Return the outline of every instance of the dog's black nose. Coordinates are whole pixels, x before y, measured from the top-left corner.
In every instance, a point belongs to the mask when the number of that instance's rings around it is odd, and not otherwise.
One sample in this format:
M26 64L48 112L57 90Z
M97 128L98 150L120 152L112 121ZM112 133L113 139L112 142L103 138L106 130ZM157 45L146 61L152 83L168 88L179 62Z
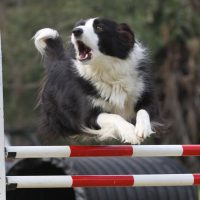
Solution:
M83 29L79 28L74 28L72 32L73 33L75 37L77 37L81 36L82 32L83 34Z

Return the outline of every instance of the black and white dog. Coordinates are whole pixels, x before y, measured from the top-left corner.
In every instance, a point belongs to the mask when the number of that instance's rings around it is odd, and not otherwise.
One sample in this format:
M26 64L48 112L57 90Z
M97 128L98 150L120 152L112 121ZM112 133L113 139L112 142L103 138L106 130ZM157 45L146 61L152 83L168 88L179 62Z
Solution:
M87 20L82 20L76 24L72 32L70 46L65 50L62 40L57 31L49 28L45 28L38 31L34 37L35 46L44 58L44 64L46 68L46 80L41 91L39 104L41 111L43 127L42 132L49 134L61 134L65 136L70 136L78 134L93 135L97 136L101 141L110 138L115 138L125 143L138 144L154 132L153 122L158 112L154 100L154 95L147 52L145 48L136 40L133 32L127 24L123 23L119 23L103 18L92 18Z

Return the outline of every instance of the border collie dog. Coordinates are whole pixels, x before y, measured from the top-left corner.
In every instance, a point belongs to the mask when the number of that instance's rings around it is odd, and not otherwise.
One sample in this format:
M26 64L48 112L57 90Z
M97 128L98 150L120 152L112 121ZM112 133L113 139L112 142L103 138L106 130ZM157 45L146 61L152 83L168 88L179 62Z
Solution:
M138 144L153 133L155 132L154 121L158 111L155 105L155 101L152 82L152 78L149 67L149 61L146 49L136 40L133 32L127 24L123 23L119 23L103 18L90 18L92 19L82 20L76 24L72 31L70 45L65 49L62 39L57 31L49 28L45 28L38 31L34 37L35 46L42 55L44 59L44 65L46 69L46 79L41 91L39 105L41 111L42 121L42 132L46 134L60 134L64 136L71 136L81 134L97 137L99 141L115 138L124 143Z

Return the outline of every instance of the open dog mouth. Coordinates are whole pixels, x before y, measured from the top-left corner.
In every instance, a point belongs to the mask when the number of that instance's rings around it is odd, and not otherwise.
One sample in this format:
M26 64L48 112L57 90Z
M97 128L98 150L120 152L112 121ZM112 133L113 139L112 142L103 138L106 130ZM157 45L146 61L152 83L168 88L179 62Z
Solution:
M77 45L79 53L79 60L82 61L90 60L92 56L92 49L87 46L81 41L78 40L77 43Z

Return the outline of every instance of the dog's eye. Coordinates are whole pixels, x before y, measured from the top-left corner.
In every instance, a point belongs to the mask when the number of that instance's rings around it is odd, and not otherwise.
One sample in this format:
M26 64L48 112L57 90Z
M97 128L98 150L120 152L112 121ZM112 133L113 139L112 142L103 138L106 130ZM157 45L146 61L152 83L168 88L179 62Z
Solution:
M102 25L97 25L96 28L97 33L98 32L102 32L104 30Z

